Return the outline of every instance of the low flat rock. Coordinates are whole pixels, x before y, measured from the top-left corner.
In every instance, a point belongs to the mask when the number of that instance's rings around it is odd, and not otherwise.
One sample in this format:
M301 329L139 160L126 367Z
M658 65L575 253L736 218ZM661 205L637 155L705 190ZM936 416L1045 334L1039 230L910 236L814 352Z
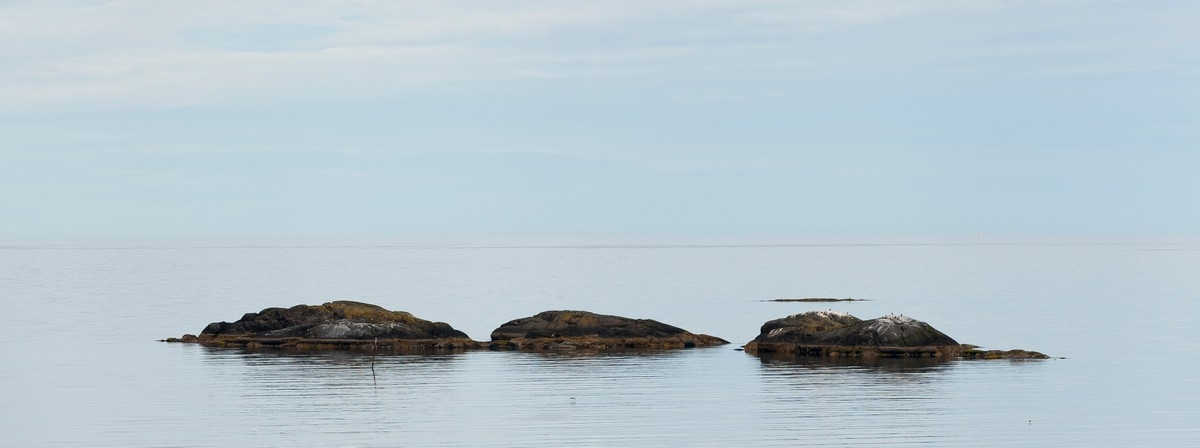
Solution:
M862 320L845 313L830 311L815 311L790 316L766 322L761 328L759 336L745 346L748 353L784 353L801 356L903 357L955 357L969 359L1043 359L1049 357L1041 353L1022 350L979 350L976 346L962 344L926 323L903 315L889 315L869 320Z
M632 349L668 349L702 347L729 344L725 340L707 335L694 333L650 319L636 319L618 316L605 315L584 311L566 311L547 311L528 317L513 320L503 324L492 332L490 348L500 350L506 349L525 350L609 350Z
M404 311L391 311L376 305L350 301L335 301L319 305L299 305L288 308L268 308L256 313L248 313L235 322L215 322L208 325L198 337L187 335L173 341L198 343L211 346L312 348L317 349L359 349L432 350L480 348L484 345L472 340L464 333L453 328L449 324L420 319Z

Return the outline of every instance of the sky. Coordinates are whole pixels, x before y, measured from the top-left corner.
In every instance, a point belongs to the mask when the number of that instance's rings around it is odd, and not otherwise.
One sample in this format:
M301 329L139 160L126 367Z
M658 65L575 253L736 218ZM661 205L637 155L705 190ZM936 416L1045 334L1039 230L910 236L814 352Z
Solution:
M734 236L1056 234L1195 234L1200 220L1200 2L1151 0L926 0L452 1L16 1L0 1L0 239L179 238L407 238L521 236Z

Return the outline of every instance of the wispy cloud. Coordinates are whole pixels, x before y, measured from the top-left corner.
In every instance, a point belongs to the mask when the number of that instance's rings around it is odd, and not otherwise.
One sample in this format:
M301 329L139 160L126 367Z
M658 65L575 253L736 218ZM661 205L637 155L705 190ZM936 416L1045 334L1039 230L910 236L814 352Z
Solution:
M8 111L68 107L151 107L230 102L274 101L298 96L320 98L360 98L374 95L458 89L467 82L604 77L663 79L689 73L707 73L733 77L781 70L798 73L847 69L871 70L899 64L944 73L982 64L961 64L963 58L1014 57L1012 52L1060 54L1107 50L1089 42L1101 31L1090 30L1033 44L1001 42L1008 31L988 22L989 14L1054 14L1056 6L1030 1L947 2L927 0L890 1L878 0L739 1L711 0L695 2L370 2L108 1L15 2L0 7L0 108ZM929 33L893 43L867 40L838 31L894 23L907 29L930 28ZM1036 69L1062 73L1094 65L1083 62ZM1136 52L1139 42L1136 38L1108 51ZM947 22L965 18L982 21L977 30ZM1160 61L1142 62L1139 67L1178 66ZM1193 43L1195 35L1175 36L1176 40ZM1042 31L1055 25L1034 21Z

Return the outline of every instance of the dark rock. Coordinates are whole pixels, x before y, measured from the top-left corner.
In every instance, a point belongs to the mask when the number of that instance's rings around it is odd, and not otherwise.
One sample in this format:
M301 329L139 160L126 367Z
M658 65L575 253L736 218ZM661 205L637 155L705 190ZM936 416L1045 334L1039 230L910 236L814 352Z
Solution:
M161 342L178 343L194 343L199 342L197 336L190 334L186 334L179 338L173 337L169 337L165 339L161 340Z
M864 321L848 314L829 311L819 311L800 314L769 321L762 326L759 336L745 346L746 351L752 353L787 353L800 356L906 357L960 357L968 359L1027 358L1047 358L1044 354L1020 350L1004 352L979 350L974 346L961 344L924 322L900 315L891 315Z
M505 323L491 333L492 342L489 347L494 349L550 350L578 350L643 349L680 348L701 347L728 344L725 340L707 335L691 333L683 329L648 319L637 319L579 311L546 311L533 316L514 320Z
M458 348L478 348L481 344L471 341L467 335L445 323L424 320L402 311L390 311L376 305L350 301L335 301L316 306L300 305L289 308L268 308L256 313L248 313L236 322L216 322L208 325L194 341L207 345L259 347L268 346L311 348L366 348L377 349L381 347L427 349Z
M880 347L890 347L959 346L958 342L924 322L905 316L891 315L861 322L817 334L817 340L827 344Z

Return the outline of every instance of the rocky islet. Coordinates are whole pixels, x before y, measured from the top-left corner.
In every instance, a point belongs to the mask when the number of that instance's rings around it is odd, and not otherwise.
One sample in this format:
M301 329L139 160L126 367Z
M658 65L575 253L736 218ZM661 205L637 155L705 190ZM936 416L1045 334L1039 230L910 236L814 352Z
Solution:
M268 308L256 313L248 313L235 322L214 322L205 327L199 336L184 335L179 342L195 342L210 346L259 348L264 347L280 347L302 349L387 349L409 351L449 350L479 348L480 344L446 323L424 320L402 311L391 311L376 305L350 301L335 301L319 305L298 305L288 308Z
M635 319L618 316L598 314L585 311L546 311L536 315L507 322L492 332L490 349L540 350L574 349L589 350L652 349L672 349L702 347L729 344L725 340L712 336L694 333L650 319Z
M874 319L863 320L846 313L831 311L812 311L769 321L761 327L759 336L744 346L745 351L754 354L776 353L799 356L836 357L907 357L985 359L1044 359L1049 357L1041 353L1023 350L980 350L977 346L960 343L926 323L907 316L891 314Z
M409 352L431 352L453 350L597 351L681 349L725 345L729 342L713 336L695 333L650 319L639 319L574 310L548 311L508 321L491 332L489 341L476 341L446 323L424 320L402 311L391 311L376 305L350 301L335 301L319 305L297 305L290 308L268 308L256 313L247 313L235 322L214 322L205 327L198 337L190 334L165 341L196 343L208 346L258 348L379 350ZM831 311L813 311L764 322L758 336L743 347L747 353L812 357L857 357L868 358L901 357L982 359L1043 359L1049 357L1041 353L1023 350L981 350L976 346L960 343L924 322L902 315L889 315L865 321L846 313Z
M589 351L690 348L729 344L723 339L694 333L650 319L638 319L580 311L549 311L507 322L492 332L490 341L476 341L446 323L424 320L402 311L390 311L376 305L350 301L335 301L319 305L297 305L290 308L268 308L256 313L247 313L235 322L214 322L205 327L199 336L189 334L165 341L193 343L217 347L309 349L386 350L404 352L424 352L479 349L540 351L557 350L585 350Z

